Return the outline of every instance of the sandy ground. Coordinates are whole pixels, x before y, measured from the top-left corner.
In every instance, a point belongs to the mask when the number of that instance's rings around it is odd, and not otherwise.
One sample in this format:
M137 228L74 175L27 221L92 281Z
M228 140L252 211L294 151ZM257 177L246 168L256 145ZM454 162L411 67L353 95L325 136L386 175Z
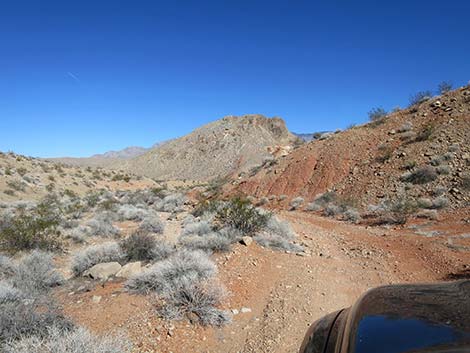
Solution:
M121 282L109 282L102 284L79 280L59 290L57 294L64 304L66 313L79 323L98 333L125 331L135 343L138 352L297 352L308 325L329 312L351 305L366 289L385 284L411 282L429 282L470 276L470 224L457 219L446 225L413 224L407 228L370 228L352 225L302 212L281 212L280 217L289 221L298 235L298 239L307 249L307 256L284 253L262 248L253 243L248 247L236 244L231 252L214 256L219 268L219 278L231 294L223 307L238 310L232 323L222 328L205 328L193 325L188 322L165 322L156 316L152 303L152 298L128 294L123 291ZM93 303L92 296L102 296L100 303ZM173 222L170 230L178 230L178 222Z

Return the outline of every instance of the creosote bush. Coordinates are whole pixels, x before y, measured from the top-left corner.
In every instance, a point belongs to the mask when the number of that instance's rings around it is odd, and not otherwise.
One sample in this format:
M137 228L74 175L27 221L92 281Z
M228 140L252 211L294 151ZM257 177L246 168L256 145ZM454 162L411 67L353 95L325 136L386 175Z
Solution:
M45 200L31 210L19 207L13 217L0 219L0 247L8 251L15 252L21 250L37 249L50 250L56 250L61 247L61 243L57 229L61 221L61 216L54 205L49 200Z
M271 216L272 215L262 213L252 206L248 200L237 197L232 199L231 199L222 205L218 210L215 217L215 221L219 224L221 228L228 227L236 229L245 235L254 234L265 226Z

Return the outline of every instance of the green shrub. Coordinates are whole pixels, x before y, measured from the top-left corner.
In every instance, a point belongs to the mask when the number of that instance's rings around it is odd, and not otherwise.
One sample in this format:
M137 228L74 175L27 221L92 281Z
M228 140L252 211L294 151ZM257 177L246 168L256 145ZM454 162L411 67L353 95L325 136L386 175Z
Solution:
M383 122L385 117L387 116L387 111L385 110L381 107L376 107L369 111L368 114L370 121L376 124L379 124Z
M432 98L433 95L431 91L427 90L426 91L422 91L418 92L410 97L409 102L410 102L410 106L412 106L420 104Z
M215 217L216 222L222 227L231 227L236 229L245 234L253 234L264 227L271 216L270 214L262 214L255 208L251 204L247 199L243 199L239 197L235 197L222 205L218 210Z
M453 87L453 84L449 81L442 81L438 86L438 93L441 95L447 93L451 91Z
M61 221L61 216L55 207L48 202L43 202L38 205L32 210L26 210L23 208L18 209L16 215L12 218L0 220L0 247L6 250L15 252L15 251L31 249L56 250L61 247L61 243L59 237L58 227Z

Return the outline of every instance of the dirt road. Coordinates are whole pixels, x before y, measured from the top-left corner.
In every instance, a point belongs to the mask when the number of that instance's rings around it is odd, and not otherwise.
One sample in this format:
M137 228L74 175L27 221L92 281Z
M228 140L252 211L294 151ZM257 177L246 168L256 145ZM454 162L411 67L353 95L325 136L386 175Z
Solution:
M365 290L379 285L404 282L426 282L447 279L450 274L458 275L467 273L470 263L470 253L464 244L459 247L449 245L449 238L459 239L461 234L470 234L470 225L463 225L452 233L433 233L422 225L407 229L368 228L344 223L301 212L284 212L279 216L289 221L307 249L307 256L283 253L262 248L254 244L248 246L236 245L232 252L215 256L220 272L219 277L231 293L225 306L235 312L232 324L219 329L196 327L186 322L170 323L162 321L155 315L149 298L129 295L122 292L120 283L108 283L86 292L75 295L73 304L65 306L67 313L81 323L100 333L120 329L127 330L141 352L296 352L307 328L313 321L330 312L351 305ZM91 299L96 294L103 298L99 304L92 304ZM462 241L468 241L467 237L461 236Z

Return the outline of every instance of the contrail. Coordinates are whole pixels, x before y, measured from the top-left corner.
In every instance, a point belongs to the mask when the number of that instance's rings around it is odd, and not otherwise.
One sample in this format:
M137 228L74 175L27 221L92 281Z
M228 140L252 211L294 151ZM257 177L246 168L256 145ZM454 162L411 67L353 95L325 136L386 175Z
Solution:
M78 79L78 77L73 74L74 73L68 72L67 71L67 75L70 77L78 83L82 82Z

